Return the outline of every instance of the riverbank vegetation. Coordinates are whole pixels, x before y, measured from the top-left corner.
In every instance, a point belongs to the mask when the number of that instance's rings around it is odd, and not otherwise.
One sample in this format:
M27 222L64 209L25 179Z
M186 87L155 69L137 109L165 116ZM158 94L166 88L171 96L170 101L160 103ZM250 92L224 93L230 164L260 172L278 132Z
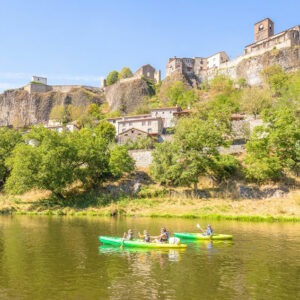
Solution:
M131 192L125 191L114 198L106 187L108 183L118 185L122 177L127 178L134 169L134 163L128 152L134 145L119 146L114 142L115 130L113 126L99 118L94 126L89 122L77 132L65 132L59 133L40 126L33 127L29 132L22 132L7 128L0 128L0 182L2 211L48 211L87 210L96 211L100 214L113 213L115 205L117 213L131 215L177 215L246 216L254 215L299 218L299 195L293 200L236 200L222 199L218 196L202 197L199 179L205 177L221 189L236 182L250 183L257 185L289 182L294 191L299 187L300 155L300 72L287 74L278 67L273 66L263 70L264 85L260 87L248 87L241 79L238 88L232 80L221 75L196 89L189 90L182 84L176 83L168 85L164 90L162 86L157 87L155 98L163 94L162 104L192 106L192 114L177 120L172 141L154 144L153 161L149 174L154 190L152 197L143 196L144 189ZM246 113L261 117L264 124L256 127L247 139L246 151L243 155L220 154L220 147L226 148L233 140L231 117L233 113ZM181 187L193 188L193 194L186 198L170 198L168 193L160 192ZM46 193L36 201L27 205L21 196L8 196L27 193L34 189ZM139 143L139 147L147 143Z

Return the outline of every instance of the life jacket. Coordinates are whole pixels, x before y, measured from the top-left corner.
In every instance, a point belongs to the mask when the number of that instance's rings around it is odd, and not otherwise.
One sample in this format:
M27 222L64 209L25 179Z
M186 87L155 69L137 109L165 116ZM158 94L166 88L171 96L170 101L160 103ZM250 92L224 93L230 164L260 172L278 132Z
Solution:
M163 242L167 242L169 240L170 234L169 232L164 232L165 236L165 238L160 238L160 241Z
M150 242L150 235L146 235L145 237L144 235L144 241L146 242Z

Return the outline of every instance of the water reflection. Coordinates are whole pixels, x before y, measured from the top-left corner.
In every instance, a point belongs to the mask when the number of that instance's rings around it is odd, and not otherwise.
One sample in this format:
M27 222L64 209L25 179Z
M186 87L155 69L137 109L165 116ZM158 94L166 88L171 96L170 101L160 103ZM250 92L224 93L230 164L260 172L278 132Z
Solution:
M137 248L133 248L119 247L107 245L102 245L100 246L99 247L99 254L111 255L114 254L114 255L119 254L122 256L126 256L130 259L132 259L136 260L138 254L141 258L146 257L147 257L151 258L150 263L153 259L159 261L160 261L164 260L177 262L181 260L182 256L186 249L155 249Z

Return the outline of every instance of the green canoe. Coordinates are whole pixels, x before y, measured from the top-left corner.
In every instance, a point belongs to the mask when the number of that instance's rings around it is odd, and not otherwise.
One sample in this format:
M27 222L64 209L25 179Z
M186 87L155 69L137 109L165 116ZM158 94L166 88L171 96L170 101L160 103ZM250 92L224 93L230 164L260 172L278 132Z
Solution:
M122 238L118 237L100 236L98 240L104 244L108 244L118 246L130 247L149 248L165 248L172 249L176 248L177 249L181 248L185 248L188 246L185 244L181 244L161 243L153 243L151 242L149 243L139 239L131 240L125 240Z
M179 233L174 233L174 236L177 237L184 239L188 239L207 240L230 240L234 237L232 235L224 234L214 234L211 236L206 235L201 233L190 233L183 232Z

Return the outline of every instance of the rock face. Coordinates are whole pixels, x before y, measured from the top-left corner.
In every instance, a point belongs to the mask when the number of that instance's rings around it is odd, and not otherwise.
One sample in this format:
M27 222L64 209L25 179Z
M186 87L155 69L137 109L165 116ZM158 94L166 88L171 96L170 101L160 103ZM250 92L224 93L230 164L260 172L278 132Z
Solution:
M124 113L130 113L134 111L137 107L141 106L147 102L147 100L152 93L151 88L145 80L141 79L131 79L127 80L123 80L116 83L110 86L105 87L105 96L108 103L112 111L119 110Z
M274 49L270 51L265 52L260 55L252 56L242 59L237 59L229 62L222 65L222 68L215 70L215 72L211 72L207 78L211 79L218 74L223 74L228 76L235 80L239 78L245 78L249 85L258 85L262 83L262 79L260 75L261 71L265 68L271 65L278 65L282 67L286 72L292 72L300 69L300 46L294 46L288 48L278 49Z
M94 88L90 89L86 87L77 87L72 89L68 92L54 91L39 93L34 92L30 93L22 88L21 89L9 90L0 95L0 126L9 126L22 127L48 121L51 110L56 105L63 105L86 106L92 103L101 104L105 101L101 91Z

